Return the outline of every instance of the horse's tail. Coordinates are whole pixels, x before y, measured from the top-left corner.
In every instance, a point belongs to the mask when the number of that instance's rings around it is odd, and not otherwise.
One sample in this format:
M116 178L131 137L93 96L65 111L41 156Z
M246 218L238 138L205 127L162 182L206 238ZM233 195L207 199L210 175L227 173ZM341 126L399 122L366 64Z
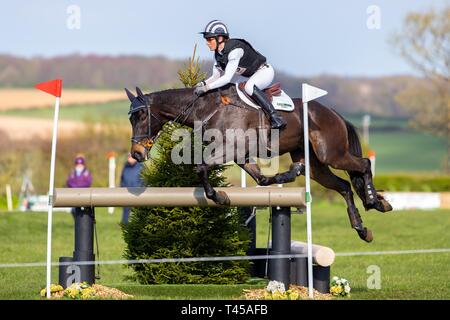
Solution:
M335 110L333 110L344 122L346 126L347 130L349 146L349 152L354 156L360 158L362 157L362 149L359 137L356 129L354 125L345 119ZM365 192L365 185L363 175L364 174L356 171L347 171L350 177L351 182L356 192L363 202L364 206L366 201Z

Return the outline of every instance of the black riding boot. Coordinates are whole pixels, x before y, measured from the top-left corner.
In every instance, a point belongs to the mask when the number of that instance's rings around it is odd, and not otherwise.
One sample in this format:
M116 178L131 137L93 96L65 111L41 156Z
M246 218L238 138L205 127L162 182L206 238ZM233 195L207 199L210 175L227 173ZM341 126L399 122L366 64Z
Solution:
M268 116L271 124L271 128L274 129L281 129L285 127L286 123L284 119L279 115L277 113L271 102L269 101L268 100L264 92L263 92L256 86L254 86L254 88L252 98L254 98L256 102L260 105Z

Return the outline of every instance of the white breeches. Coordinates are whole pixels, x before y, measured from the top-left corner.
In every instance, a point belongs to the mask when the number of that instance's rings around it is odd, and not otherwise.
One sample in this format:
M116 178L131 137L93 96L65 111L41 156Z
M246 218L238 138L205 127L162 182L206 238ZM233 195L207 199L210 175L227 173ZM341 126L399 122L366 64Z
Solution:
M261 68L256 71L251 77L249 77L245 86L245 90L247 94L251 96L253 93L253 89L255 85L260 89L262 90L268 87L272 84L274 77L274 71L273 67L269 64L264 64Z

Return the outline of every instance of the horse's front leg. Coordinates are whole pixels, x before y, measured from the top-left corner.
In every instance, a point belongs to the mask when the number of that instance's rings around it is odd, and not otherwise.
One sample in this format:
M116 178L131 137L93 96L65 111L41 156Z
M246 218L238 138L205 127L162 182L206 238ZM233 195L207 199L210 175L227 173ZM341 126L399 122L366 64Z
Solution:
M210 183L208 177L208 172L209 166L206 164L201 164L197 165L197 173L201 181L204 188L206 197L209 199L213 200L217 204L229 206L230 202L229 198L226 193L222 191L218 191L214 190L214 189Z

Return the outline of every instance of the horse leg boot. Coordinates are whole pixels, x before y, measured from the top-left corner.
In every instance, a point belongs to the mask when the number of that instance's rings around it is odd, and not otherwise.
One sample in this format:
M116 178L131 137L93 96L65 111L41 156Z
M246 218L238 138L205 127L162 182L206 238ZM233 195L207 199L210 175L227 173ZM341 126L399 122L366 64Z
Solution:
M253 91L252 98L258 103L268 116L271 124L271 128L274 129L281 129L285 127L286 125L286 121L279 115L278 114L272 104L267 98L265 94L255 85L253 89Z
M242 165L240 163L239 166L243 169L256 181L259 186L266 186L274 184L282 184L295 181L296 178L301 175L305 173L305 168L303 164L299 162L291 163L290 170L282 173L278 173L274 176L268 177L262 174L258 165L254 164L247 163Z
M370 159L366 159L368 163L368 168L363 175L364 180L365 184L365 188L364 189L366 197L365 205L366 209L369 208L373 208L381 212L387 212L393 209L391 205L386 200L382 195L378 194L373 183L372 173L370 169L371 165Z
M222 191L217 191L213 188L208 179L208 168L206 164L198 164L196 170L198 175L201 181L204 188L206 197L209 199L213 200L217 204L229 206L230 204L230 200L226 193Z
M361 239L367 242L371 242L373 239L373 235L371 230L363 226L363 222L359 213L359 212L354 203L353 197L353 193L350 188L352 188L348 184L348 190L344 191L345 192L340 192L344 198L347 204L347 211L350 222L352 228L356 230L358 234Z

